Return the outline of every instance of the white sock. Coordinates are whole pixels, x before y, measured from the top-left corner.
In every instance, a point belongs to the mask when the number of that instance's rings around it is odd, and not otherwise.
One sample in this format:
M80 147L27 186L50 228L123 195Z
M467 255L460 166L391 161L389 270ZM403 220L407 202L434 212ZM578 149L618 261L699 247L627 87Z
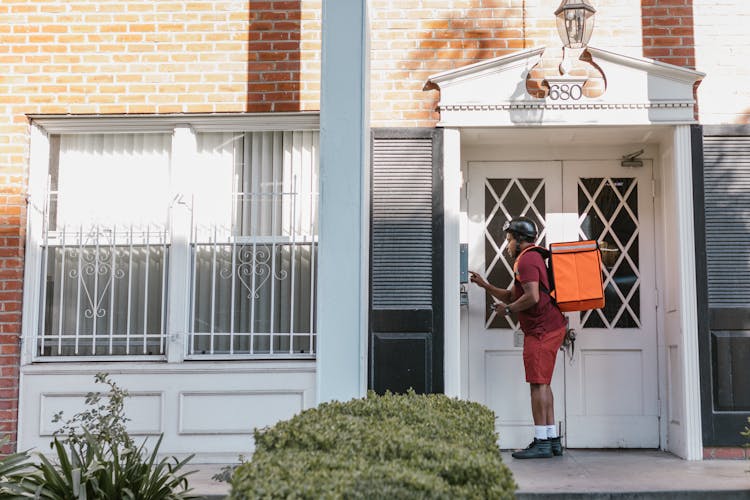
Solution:
M557 429L556 425L547 425L546 428L546 434L547 438L557 438L558 436Z
M545 426L540 426L536 425L534 426L535 432L535 438L539 440L542 440L547 439L547 427Z

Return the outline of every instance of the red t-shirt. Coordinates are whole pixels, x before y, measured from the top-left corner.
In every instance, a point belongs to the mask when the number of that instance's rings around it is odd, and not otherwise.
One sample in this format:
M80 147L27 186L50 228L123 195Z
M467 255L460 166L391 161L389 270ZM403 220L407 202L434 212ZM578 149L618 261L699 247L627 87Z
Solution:
M513 301L517 300L523 293L522 283L535 282L540 283L539 292L539 301L529 309L517 312L521 327L525 334L540 336L545 333L561 329L566 323L565 318L553 302L548 293L542 291L542 285L549 290L549 285L546 266L542 257L537 251L525 251L518 259L513 290Z

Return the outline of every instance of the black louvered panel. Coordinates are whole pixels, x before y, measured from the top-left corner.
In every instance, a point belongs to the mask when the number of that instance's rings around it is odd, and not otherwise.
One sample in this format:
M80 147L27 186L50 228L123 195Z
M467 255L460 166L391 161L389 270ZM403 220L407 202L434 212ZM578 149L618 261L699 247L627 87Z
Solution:
M432 168L432 140L415 138L393 139L376 139L373 144L372 201L372 305L374 309L419 309L432 307L432 215Z
M696 270L698 322L700 351L703 444L707 446L736 446L744 443L737 430L744 428L750 415L750 298L750 186L750 127L745 125L692 126L693 144L693 171L696 190Z
M372 137L371 162L371 244L369 342L369 388L381 393L388 391L399 393L411 388L420 393L443 392L443 230L441 173L442 169L442 132L435 129L374 129Z
M750 302L750 222L750 137L734 136L704 137L704 190L707 264L709 303L711 307L725 308L730 307L747 307Z

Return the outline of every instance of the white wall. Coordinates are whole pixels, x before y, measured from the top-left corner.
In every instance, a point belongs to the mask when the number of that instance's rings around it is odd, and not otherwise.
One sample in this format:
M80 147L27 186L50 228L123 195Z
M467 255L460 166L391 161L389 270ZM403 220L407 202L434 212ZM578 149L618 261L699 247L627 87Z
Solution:
M746 0L730 0L719 2L712 0L694 0L693 5L696 52L696 69L707 74L697 90L700 108L700 122L704 124L750 124L750 48L748 33L750 22L750 3Z

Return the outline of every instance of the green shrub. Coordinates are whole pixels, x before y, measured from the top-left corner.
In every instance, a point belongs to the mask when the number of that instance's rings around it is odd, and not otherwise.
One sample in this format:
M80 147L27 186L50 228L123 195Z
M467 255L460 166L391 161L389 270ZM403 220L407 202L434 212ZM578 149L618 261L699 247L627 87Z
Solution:
M454 499L459 498L491 499L512 498L516 487L510 470L502 463L494 426L495 415L484 406L439 395L377 395L370 393L367 398L349 401L325 403L266 430L255 430L256 449L251 462L239 465L232 478L232 499L267 498L365 498L369 499L432 498Z

